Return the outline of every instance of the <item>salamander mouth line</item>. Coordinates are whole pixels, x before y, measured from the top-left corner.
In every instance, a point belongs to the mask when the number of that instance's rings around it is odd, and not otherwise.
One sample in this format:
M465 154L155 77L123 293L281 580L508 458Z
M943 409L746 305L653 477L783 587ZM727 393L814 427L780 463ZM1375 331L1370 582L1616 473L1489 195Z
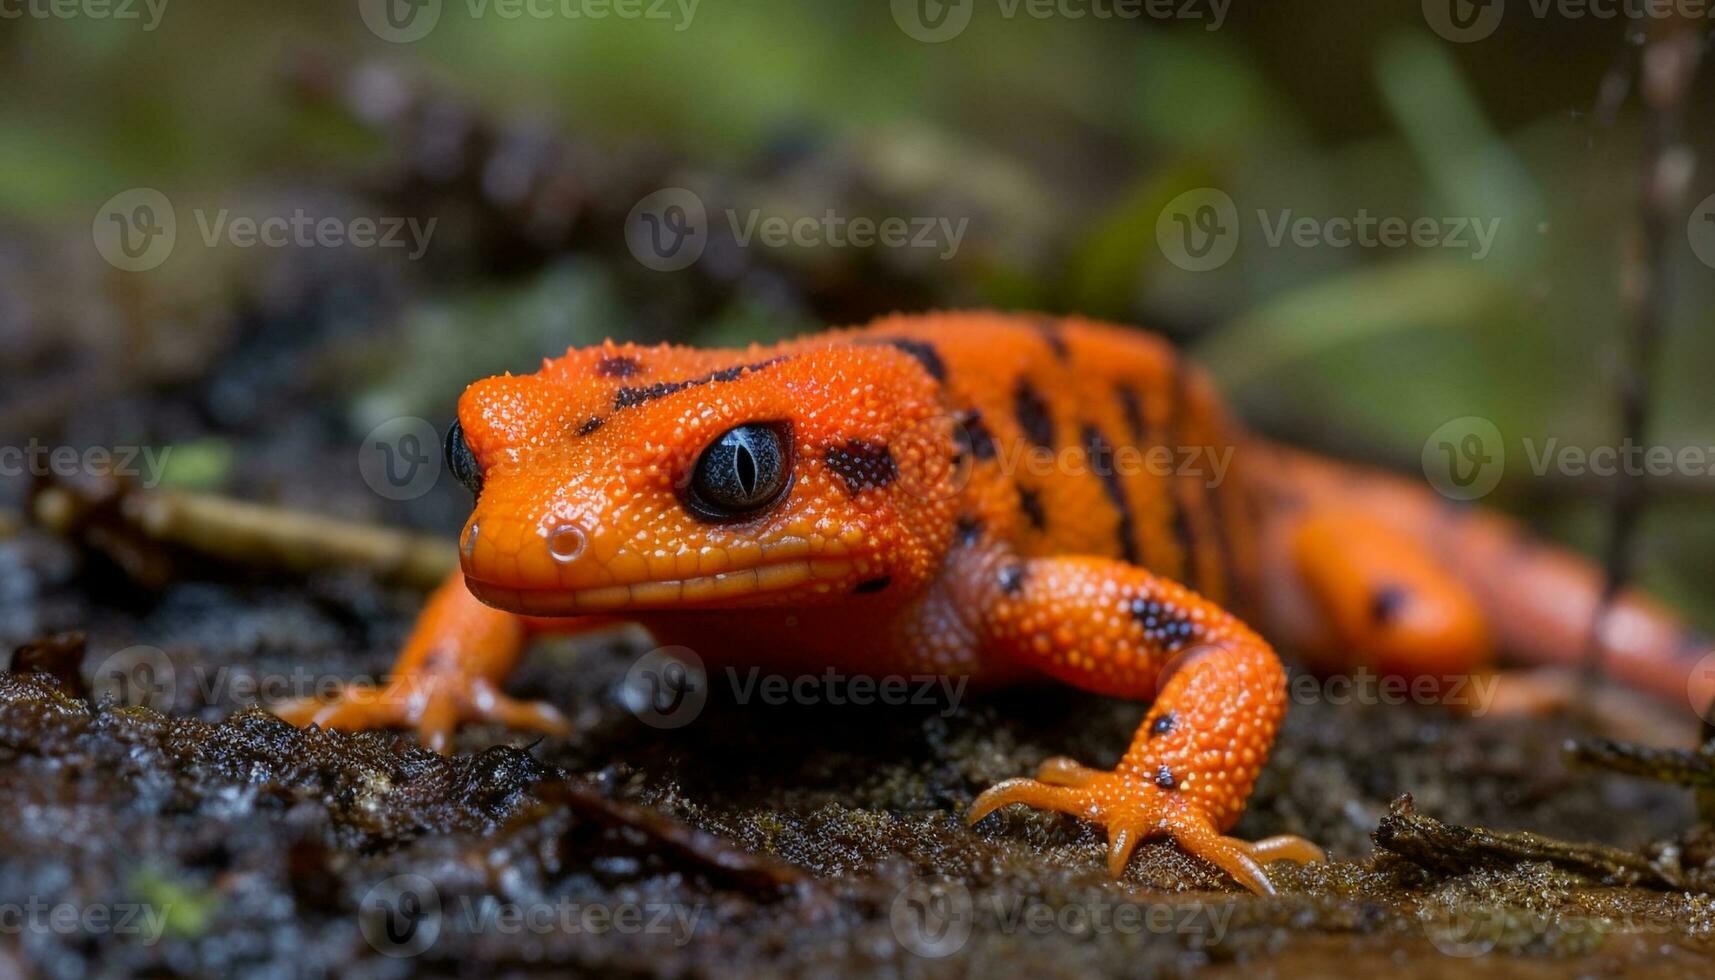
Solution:
M717 606L734 600L781 592L815 582L851 579L857 571L855 563L845 559L798 559L768 563L711 575L569 590L553 588L513 588L466 576L466 585L475 596L486 603L523 615L560 616L620 610L665 609L699 605Z

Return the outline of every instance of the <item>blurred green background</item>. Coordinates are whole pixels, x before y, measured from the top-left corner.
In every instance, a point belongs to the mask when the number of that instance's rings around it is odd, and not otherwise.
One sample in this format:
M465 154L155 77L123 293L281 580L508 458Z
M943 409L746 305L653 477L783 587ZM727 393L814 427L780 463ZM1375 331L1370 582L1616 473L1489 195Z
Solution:
M157 24L78 17L0 19L0 271L5 289L0 403L9 431L59 439L136 437L178 446L171 481L439 527L457 522L457 497L411 509L334 493L303 500L281 474L326 454L332 479L357 486L349 449L375 421L404 412L444 419L463 382L606 336L710 342L773 338L824 322L934 306L1031 307L1121 320L1167 332L1204 361L1254 427L1345 455L1412 467L1432 431L1458 415L1493 419L1512 459L1495 501L1581 548L1597 544L1606 519L1599 486L1532 475L1522 440L1607 446L1620 438L1615 385L1627 327L1620 291L1636 216L1643 120L1635 94L1601 112L1603 86L1630 75L1642 29L1610 18L1536 17L1516 2L1490 37L1458 44L1433 32L1421 4L1290 0L1232 5L1222 20L1008 15L1001 0L976 1L968 28L943 44L913 40L887 3L700 0L690 18L504 17L469 0L447 0L426 37L392 44L367 27L357 0L273 5L168 0ZM305 199L364 214L442 214L441 232L425 262L343 252L313 257L181 245L160 269L130 274L103 266L90 242L101 203L132 187L159 188L175 202L184 240L193 206L262 212ZM672 183L697 187L713 208L969 218L966 242L954 258L811 249L726 262L720 248L686 273L648 271L618 246L619 222L641 194ZM552 165L581 183L571 229L515 241L503 206L484 218L485 184L436 183L433 111L402 131L356 117L343 96L368 84L368 102L445 99L502 131L547 134L576 149ZM1653 401L1652 444L1715 447L1714 269L1697 259L1683 221L1665 235L1676 288ZM1662 488L1643 527L1641 575L1709 626L1715 589L1715 483L1705 475ZM1462 249L1269 246L1251 213L1473 218L1499 222L1493 250L1478 260ZM1179 193L1210 185L1233 198L1246 227L1233 259L1212 272L1188 272L1170 262L1155 238L1161 209ZM1696 162L1684 215L1715 190L1715 112L1703 83L1686 124ZM324 79L334 98L305 99L305 77ZM285 420L283 404L315 413L315 425Z

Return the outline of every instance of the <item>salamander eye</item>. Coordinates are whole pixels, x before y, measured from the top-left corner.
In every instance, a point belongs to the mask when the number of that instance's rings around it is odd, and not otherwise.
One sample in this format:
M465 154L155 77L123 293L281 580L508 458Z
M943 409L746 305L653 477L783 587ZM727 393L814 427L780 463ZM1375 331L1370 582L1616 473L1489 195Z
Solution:
M759 511L778 500L789 482L788 441L783 428L776 425L751 423L727 431L706 448L697 462L691 482L689 505L710 519L738 517Z
M448 468L454 477L470 491L473 497L480 495L483 483L483 473L480 465L465 439L461 424L455 420L447 432L445 444L445 455Z

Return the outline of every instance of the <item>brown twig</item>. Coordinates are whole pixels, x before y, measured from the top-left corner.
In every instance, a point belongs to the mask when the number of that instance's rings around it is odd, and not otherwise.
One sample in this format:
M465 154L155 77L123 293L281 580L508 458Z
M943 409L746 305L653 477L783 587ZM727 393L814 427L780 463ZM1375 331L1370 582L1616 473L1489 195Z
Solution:
M1691 750L1652 747L1605 739L1574 740L1566 745L1565 754L1572 764L1692 788L1695 792L1699 814L1704 823L1715 822L1715 726L1705 717L1701 745Z
M455 545L441 538L284 508L254 504L217 496L173 491L146 491L109 477L76 482L47 480L37 489L32 506L36 522L57 533L78 539L110 556L136 580L160 586L171 576L159 546L167 545L233 564L302 572L327 568L366 569L382 579L426 590L441 582L457 565Z
M1715 760L1702 751L1651 747L1604 739L1569 741L1565 750L1570 761L1581 766L1690 787L1715 788Z
M1650 384L1655 372L1664 320L1672 298L1667 245L1671 231L1682 221L1680 210L1693 168L1692 152L1681 140L1686 99L1699 62L1700 40L1692 22L1671 16L1654 22L1640 62L1639 90L1647 113L1640 193L1640 221L1627 254L1622 299L1630 314L1626 359L1618 388L1624 444L1643 445L1651 421ZM1598 685L1602 669L1604 628L1613 605L1631 577L1635 560L1636 531L1648 492L1645 482L1632 476L1613 482L1610 532L1604 550L1604 583L1601 599L1591 625L1584 672L1588 687Z
M89 694L80 670L86 646L86 635L80 631L67 631L37 638L15 649L6 668L10 673L37 673L53 677L70 697L87 699Z
M784 893L806 887L813 879L806 872L779 859L746 851L724 840L650 808L611 799L590 784L567 780L539 785L532 792L546 804L565 807L577 817L611 829L619 829L641 835L652 849L701 869L708 874L754 890Z
M1545 862L1597 882L1679 890L1683 889L1708 890L1705 886L1675 868L1660 865L1641 854L1596 844L1567 842L1527 832L1506 832L1447 824L1416 812L1409 794L1394 800L1372 836L1377 847L1424 868L1459 874L1481 867L1508 867L1525 862Z

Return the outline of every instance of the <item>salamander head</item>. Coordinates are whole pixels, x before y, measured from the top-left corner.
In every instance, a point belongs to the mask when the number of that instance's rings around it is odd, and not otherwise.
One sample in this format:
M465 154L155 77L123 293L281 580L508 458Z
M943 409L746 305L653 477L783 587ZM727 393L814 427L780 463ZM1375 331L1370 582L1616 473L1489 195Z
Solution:
M492 377L470 385L459 402L459 425L448 438L448 465L478 496L459 543L466 583L480 599L513 612L541 615L865 600L872 594L904 594L931 574L952 533L953 427L940 410L938 386L912 357L885 345L718 351L608 344L549 360L537 375Z

